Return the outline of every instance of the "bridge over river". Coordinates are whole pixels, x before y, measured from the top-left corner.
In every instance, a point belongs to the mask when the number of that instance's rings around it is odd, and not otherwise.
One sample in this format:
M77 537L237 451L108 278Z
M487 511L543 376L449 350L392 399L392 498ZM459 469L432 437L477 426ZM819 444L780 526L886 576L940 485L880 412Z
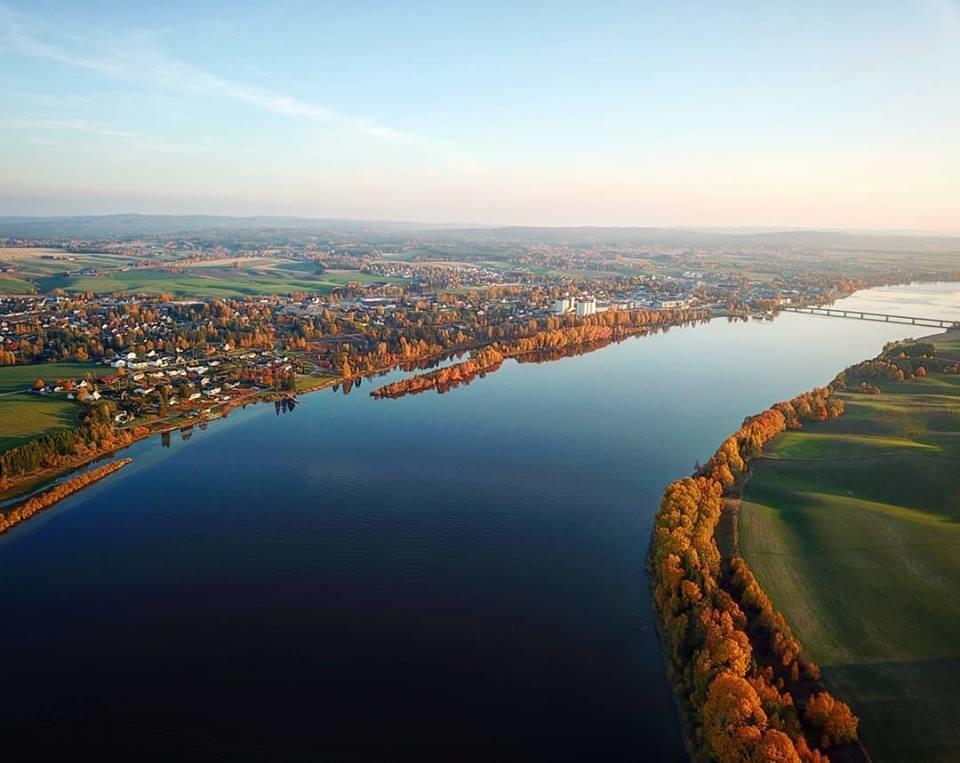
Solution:
M830 307L802 306L781 306L782 311L851 319L902 324L945 329L960 328L960 321L955 320L904 315L898 315Z

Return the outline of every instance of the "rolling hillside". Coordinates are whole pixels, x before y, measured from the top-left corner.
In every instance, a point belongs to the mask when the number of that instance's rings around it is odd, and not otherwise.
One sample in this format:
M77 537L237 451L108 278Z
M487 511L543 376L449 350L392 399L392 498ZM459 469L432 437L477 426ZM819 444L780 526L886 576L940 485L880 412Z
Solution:
M875 760L956 760L960 755L960 715L954 697L960 674L960 374L931 374L925 378L881 385L881 395L846 394L847 413L840 418L781 435L756 464L745 491L740 518L740 548L760 582L824 672L827 685L862 717L861 737ZM960 359L960 334L953 332L937 338L938 355Z

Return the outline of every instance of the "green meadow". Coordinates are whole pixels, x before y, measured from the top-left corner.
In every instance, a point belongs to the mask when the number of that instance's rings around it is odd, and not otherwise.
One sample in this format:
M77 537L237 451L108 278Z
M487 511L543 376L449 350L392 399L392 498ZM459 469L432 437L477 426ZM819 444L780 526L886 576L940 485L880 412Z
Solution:
M0 274L0 295L7 294L29 294L36 291L35 285L31 282L3 274Z
M756 463L745 489L740 518L740 547L760 582L822 669L829 687L861 716L861 735L871 755L878 761L960 760L960 713L953 697L960 682L960 375L933 374L923 379L884 384L880 396L845 394L847 412L843 417L779 436ZM960 356L960 335L954 331L937 339L942 355Z
M177 272L158 269L142 269L113 272L95 276L73 277L53 277L41 280L40 286L43 291L61 288L67 291L103 294L171 294L177 297L212 298L237 298L251 296L284 295L298 292L326 294L338 287L353 283L360 284L397 280L378 277L356 271L331 271L323 273L310 273L297 268L225 267L220 268L190 267Z
M77 425L77 404L62 398L42 397L28 393L0 396L0 452L23 444L43 434L60 429L71 428Z
M47 280L59 278L64 272L86 268L109 269L132 266L137 262L136 258L120 254L102 252L74 253L62 249L19 247L0 247L0 261L12 264L16 268L5 276L16 279L19 283L42 284ZM21 291L30 292L31 287Z
M38 378L52 384L56 379L81 378L88 371L95 375L105 373L112 373L111 369L91 363L66 362L58 363L6 366L0 366L0 394L28 390Z
M9 366L0 367L0 451L23 444L29 440L54 430L76 426L78 405L60 396L39 396L28 391L39 377L49 384L60 378L80 378L89 370L95 374L104 369L88 363L55 363L48 364Z
M98 294L171 294L177 297L212 298L240 298L250 296L284 295L300 292L326 294L336 288L350 284L395 283L405 279L377 276L352 270L322 270L315 262L271 257L225 257L220 260L192 262L176 257L153 262L151 267L137 268L144 260L122 254L102 252L76 253L51 248L0 247L0 262L12 263L14 271L0 275L0 293L52 292L57 289L73 292L90 292ZM97 275L79 275L84 268L98 271Z

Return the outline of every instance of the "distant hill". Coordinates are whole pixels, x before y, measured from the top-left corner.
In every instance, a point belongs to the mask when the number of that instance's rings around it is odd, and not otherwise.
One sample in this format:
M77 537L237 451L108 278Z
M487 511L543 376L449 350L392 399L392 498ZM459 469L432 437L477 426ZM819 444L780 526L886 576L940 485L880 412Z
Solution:
M573 245L584 245L594 243L623 243L699 247L788 248L887 251L911 251L960 252L960 236L947 236L895 233L875 233L805 230L766 231L745 233L681 228L626 227L497 227L496 228L452 229L432 232L432 238L449 240L502 241L562 243Z
M374 234L399 233L421 230L432 230L445 227L422 223L264 216L240 217L208 215L165 215L117 214L111 215L50 217L0 217L0 236L30 238L118 238L195 236L199 234L252 231L287 231L350 237Z
M53 217L0 217L0 237L43 238L119 239L169 237L224 239L236 234L246 238L268 239L272 236L291 239L303 235L338 240L354 240L372 243L395 241L417 237L446 243L546 243L579 245L628 243L688 247L723 247L857 250L864 251L960 252L960 236L951 236L886 232L877 233L809 230L764 230L758 231L645 227L600 227L472 226L395 221L331 219L273 216L160 215L119 214L113 215Z

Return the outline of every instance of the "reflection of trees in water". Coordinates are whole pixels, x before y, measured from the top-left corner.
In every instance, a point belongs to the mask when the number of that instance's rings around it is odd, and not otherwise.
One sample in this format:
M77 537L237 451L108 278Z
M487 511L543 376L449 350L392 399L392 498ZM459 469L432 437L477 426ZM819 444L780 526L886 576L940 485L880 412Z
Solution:
M597 341L569 347L539 350L512 357L518 363L534 363L539 364L587 354L614 344L619 344L627 339L644 334L634 334L628 337L621 337ZM463 378L439 383L434 388L440 395L461 386L466 386L502 368L502 363ZM418 394L418 390L406 394Z
M541 350L514 357L518 363L543 363L587 354L614 344L619 344L633 336L640 336L640 334L635 334L630 337L623 337L598 341L571 347Z
M171 444L171 435L170 431L165 431L161 433L161 446L164 448L169 448Z
M702 325L710 322L709 316L671 323L624 328L622 332L608 339L576 344L554 349L534 351L507 355L520 363L541 363L586 354L613 344L619 344L627 339L669 332L671 328ZM342 391L345 396L360 388L362 379L371 382L375 379L397 371L429 373L442 367L450 361L462 362L465 357L472 357L484 348L477 350L460 349L429 358L405 361L394 367L346 380L332 386L334 392ZM441 394L461 386L465 386L499 369L499 364L456 379L445 380L425 389L411 390L403 394L419 394L433 388Z
M439 394L443 394L451 390L461 386L467 386L477 379L483 378L489 374L494 372L503 366L501 364L491 368L477 372L477 373L460 379L440 383L434 388ZM411 394L417 394L417 392L412 392Z
M371 382L375 379L400 370L408 373L417 371L426 372L437 369L443 364L449 361L462 359L471 351L464 349L450 352L424 359L405 361L392 367L345 380L332 386L334 393L342 391L344 395L348 395L355 389L359 389L363 380Z
M617 334L612 337L574 344L556 348L541 349L507 356L519 363L543 363L587 354L614 344L620 344L628 339L668 332L672 328L679 326L694 326L709 323L709 317L672 324L647 326L640 328L633 328L627 333ZM466 386L477 380L500 369L503 365L499 363L479 369L474 373L462 374L457 378L440 380L435 385L421 389L406 390L394 395L383 395L387 397L398 397L411 394L418 394L433 389L442 394L461 386ZM458 357L464 354L459 352Z
M274 401L275 405L275 414L278 415L285 414L293 411L298 404L296 400L292 398L282 398L282 399Z
M468 350L460 350L452 352L446 353L426 359L407 361L400 365L400 369L407 372L422 370L432 370L437 368L442 364L450 360L461 360L467 355ZM372 377L367 378L372 380Z
M667 325L651 327L641 331L634 331L628 335L571 346L556 349L540 350L513 357L519 363L542 363L587 354L614 344L619 344L629 339L663 333L667 333L674 326ZM708 320L692 321L678 325L700 325L710 322Z

